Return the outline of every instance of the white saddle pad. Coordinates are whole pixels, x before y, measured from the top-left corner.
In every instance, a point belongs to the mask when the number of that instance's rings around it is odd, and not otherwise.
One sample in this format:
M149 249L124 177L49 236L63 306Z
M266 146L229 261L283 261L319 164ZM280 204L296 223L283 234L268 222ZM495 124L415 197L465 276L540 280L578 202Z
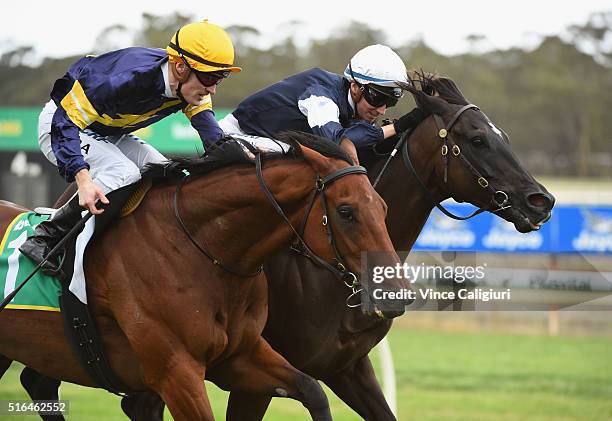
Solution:
M52 217L55 213L57 210L58 209L47 207L38 207L34 209L34 213L35 212L40 215L49 215Z

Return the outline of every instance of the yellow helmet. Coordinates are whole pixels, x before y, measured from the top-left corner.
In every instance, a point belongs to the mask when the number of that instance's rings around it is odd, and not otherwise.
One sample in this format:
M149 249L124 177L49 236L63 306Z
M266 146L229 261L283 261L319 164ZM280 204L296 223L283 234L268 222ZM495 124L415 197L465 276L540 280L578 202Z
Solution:
M191 23L184 26L177 31L172 38L166 50L171 59L184 61L189 67L201 72L241 72L241 68L233 65L234 57L234 50L233 45L227 33L219 26L209 23L207 19L200 22Z

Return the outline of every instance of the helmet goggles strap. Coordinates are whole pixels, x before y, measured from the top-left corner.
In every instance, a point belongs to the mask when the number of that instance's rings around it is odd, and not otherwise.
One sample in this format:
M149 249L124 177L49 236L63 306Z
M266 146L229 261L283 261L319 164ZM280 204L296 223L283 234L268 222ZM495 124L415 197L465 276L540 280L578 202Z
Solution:
M391 95L368 84L363 84L357 81L354 75L351 62L349 60L349 71L354 83L356 83L362 93L364 98L371 106L376 107L380 107L384 105L388 108L395 106L402 95L399 96Z
M199 82L206 87L210 87L219 84L223 79L228 77L232 73L228 70L222 70L211 72L200 72L192 67L187 60L186 56L194 60L208 65L220 67L231 67L227 64L212 62L201 58L188 52L180 47L179 40L179 36L180 28L175 34L176 44L170 42L170 46L179 53L179 56L188 69L195 74ZM179 82L177 88L177 94L178 98L185 102L187 102L182 94L181 89L183 84L188 78L178 78Z

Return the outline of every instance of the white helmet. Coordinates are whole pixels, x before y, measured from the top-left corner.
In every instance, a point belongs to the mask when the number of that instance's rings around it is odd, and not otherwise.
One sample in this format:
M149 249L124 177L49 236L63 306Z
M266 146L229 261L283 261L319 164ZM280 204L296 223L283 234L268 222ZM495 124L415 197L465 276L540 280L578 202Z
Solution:
M351 82L356 82L362 85L371 84L390 87L398 87L396 81L407 82L407 70L401 58L390 48L384 45L376 44L364 48L359 51L353 56L344 72L344 77Z

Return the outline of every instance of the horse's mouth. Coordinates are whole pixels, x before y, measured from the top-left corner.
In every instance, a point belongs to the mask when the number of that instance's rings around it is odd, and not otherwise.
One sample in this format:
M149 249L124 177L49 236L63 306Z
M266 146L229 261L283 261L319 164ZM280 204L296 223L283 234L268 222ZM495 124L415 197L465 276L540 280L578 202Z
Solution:
M523 211L519 209L517 215L518 221L514 221L515 228L521 233L525 233L539 230L543 224L547 222L552 216L552 211L550 211L541 219L537 222L534 223Z
M372 311L367 311L363 312L368 316L380 320L391 320L395 318L403 315L406 311L406 307L399 309L389 310L391 309L382 310L376 305L374 305Z

